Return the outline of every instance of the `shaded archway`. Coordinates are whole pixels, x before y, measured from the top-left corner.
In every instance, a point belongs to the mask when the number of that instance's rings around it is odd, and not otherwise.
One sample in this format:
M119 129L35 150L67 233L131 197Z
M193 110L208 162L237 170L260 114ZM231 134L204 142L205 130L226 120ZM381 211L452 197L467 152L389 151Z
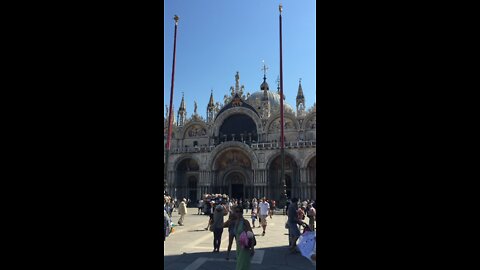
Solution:
M284 190L283 188L283 184L281 180L281 157L282 156L278 155L271 161L268 170L268 196L273 199L279 201L282 194ZM285 178L287 189L287 194L289 198L295 197L299 196L297 189L298 189L299 179L298 166L294 159L289 155L285 154Z
M194 202L200 196L198 188L199 170L199 166L195 159L187 158L180 161L176 167L176 176L175 183L174 196L179 200L183 198L189 199Z
M311 199L317 200L316 199L316 156L314 156L309 162L307 166L307 182L308 192L307 196Z
M253 174L251 160L247 153L246 153L240 149L232 149L220 153L216 158L213 165L214 175L214 192L217 193L228 194L231 198L235 193L235 196L239 196L244 198L250 195L253 191L252 183L251 179Z

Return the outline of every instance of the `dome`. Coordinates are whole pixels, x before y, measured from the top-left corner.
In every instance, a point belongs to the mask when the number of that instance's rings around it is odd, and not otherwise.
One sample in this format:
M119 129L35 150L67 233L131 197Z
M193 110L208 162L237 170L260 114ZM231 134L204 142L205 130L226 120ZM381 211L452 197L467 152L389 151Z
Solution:
M249 105L253 106L256 110L260 112L261 111L262 99L264 95L264 91L257 91L252 94L248 97L246 101ZM266 91L267 93L270 106L272 112L279 110L280 106L280 95L277 93L270 91ZM286 112L294 113L294 111L292 107L284 101L283 104Z

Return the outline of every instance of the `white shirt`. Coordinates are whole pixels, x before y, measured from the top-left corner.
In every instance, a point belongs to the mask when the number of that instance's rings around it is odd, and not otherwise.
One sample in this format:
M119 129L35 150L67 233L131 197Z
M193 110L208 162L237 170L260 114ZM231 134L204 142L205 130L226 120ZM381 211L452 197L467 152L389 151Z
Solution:
M268 215L269 210L270 206L268 202L261 202L260 204L259 202L260 214L261 215Z

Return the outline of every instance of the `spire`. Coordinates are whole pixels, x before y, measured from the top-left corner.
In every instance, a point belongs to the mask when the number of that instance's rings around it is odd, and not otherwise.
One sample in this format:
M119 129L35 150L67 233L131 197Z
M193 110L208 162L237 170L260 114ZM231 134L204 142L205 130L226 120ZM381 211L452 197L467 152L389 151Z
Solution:
M178 123L177 121L178 126L183 126L185 124L186 118L186 108L184 98L184 92L182 92L182 98L179 110L178 111L178 118L177 116L178 121Z
M215 106L213 96L213 88L211 91L210 100L209 98L208 108L213 108Z
M215 115L215 105L213 97L213 90L212 88L209 102L207 106L207 122L212 122Z
M298 91L296 99L296 102L297 116L304 116L305 112L305 99L301 83L301 79L300 77L299 82Z
M186 111L185 103L184 98L184 92L182 92L182 98L180 106L179 111Z
M264 63L262 69L264 73L263 82L260 87L261 90L268 91L269 89L268 83L266 81L266 73L268 69L268 68ZM263 61L262 61L263 63L265 62ZM265 94L266 96L266 93Z
M300 77L299 82L298 91L296 99L298 100L296 101L301 100L303 99L304 101L304 96L302 87L301 83L301 79Z

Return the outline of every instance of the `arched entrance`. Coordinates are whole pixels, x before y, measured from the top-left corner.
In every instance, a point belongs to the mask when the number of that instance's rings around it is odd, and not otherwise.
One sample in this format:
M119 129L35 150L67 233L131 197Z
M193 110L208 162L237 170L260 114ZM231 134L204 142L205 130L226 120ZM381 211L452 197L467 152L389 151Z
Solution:
M316 156L314 156L309 162L307 168L308 177L307 181L308 189L308 196L312 199L316 200Z
M192 202L196 202L198 201L197 194L197 184L198 180L197 180L196 176L192 175L190 176L189 176L187 185L188 195L188 199L192 200L190 201Z
M183 198L189 199L193 202L197 201L200 196L198 186L199 172L199 168L198 164L195 159L190 158L186 158L179 163L176 167L176 175L174 192L173 196L180 200Z
M268 176L268 193L270 197L275 200L280 200L282 194L284 190L284 185L281 179L281 156L279 155L270 162ZM299 195L297 191L298 187L297 185L299 177L298 168L297 164L291 156L286 154L285 157L285 165L284 169L285 175L285 180L287 188L286 190L288 198L298 197Z
M253 193L253 185L251 180L252 176L251 160L247 154L242 150L237 148L233 148L220 153L215 159L213 168L216 181L214 192L228 195L232 198L245 198L249 196Z
M240 172L234 172L232 173L227 175L225 181L229 187L229 193L232 199L233 198L238 199L245 198L245 185L246 181L245 176Z

